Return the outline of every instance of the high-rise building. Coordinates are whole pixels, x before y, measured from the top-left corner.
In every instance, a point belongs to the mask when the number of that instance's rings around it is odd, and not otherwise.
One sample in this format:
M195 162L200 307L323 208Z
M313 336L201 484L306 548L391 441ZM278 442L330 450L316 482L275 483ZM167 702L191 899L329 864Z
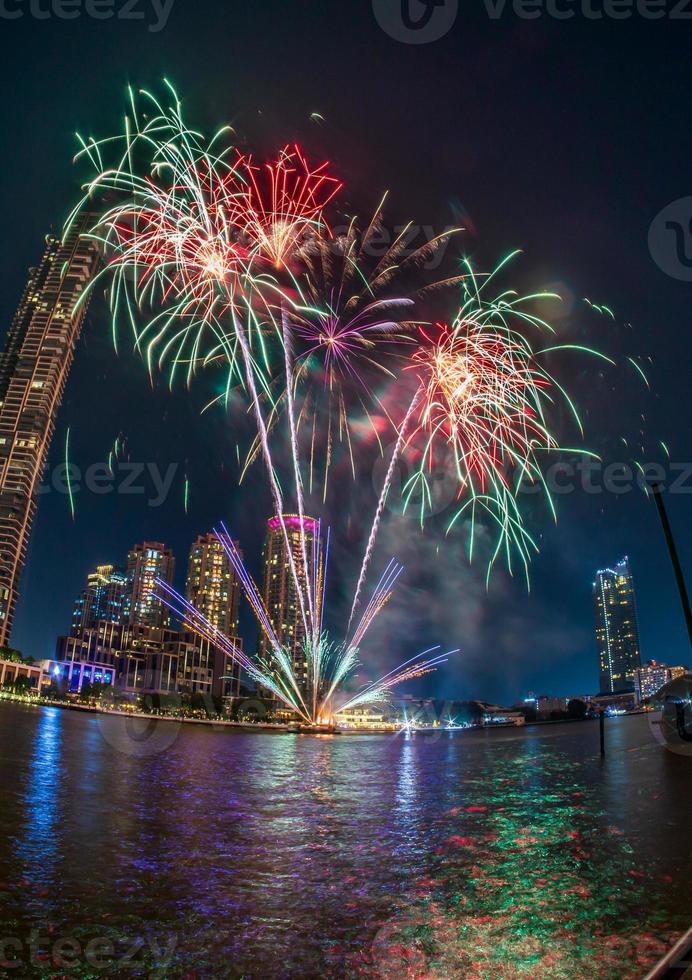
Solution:
M127 562L128 596L127 621L131 624L154 627L167 627L170 621L169 611L156 595L156 579L172 583L175 569L175 560L172 551L161 542L144 542L133 547L128 554Z
M128 579L126 574L111 565L101 565L88 574L86 587L80 594L75 603L72 620L72 631L93 627L99 621L122 623L126 617L128 596Z
M593 586L593 592L601 694L633 691L635 682L635 673L641 665L639 637L634 586L629 561L626 557L613 568L598 571Z
M240 584L226 552L215 534L209 533L198 537L190 549L186 585L187 598L215 628L230 637L238 637L239 617Z
M164 651L176 660L176 690L182 694L199 694L213 696L227 702L238 697L240 690L240 671L237 665L231 661L227 654L209 641L191 632L181 631L165 646Z
M29 271L29 279L6 338L4 350L0 357L0 646L8 644L18 595L19 584L36 507L38 490L45 466L59 408L87 307L86 301L77 305L97 266L98 252L94 242L82 237L90 218L85 214L61 240L49 236L40 264Z
M304 515L301 534L301 517L294 515L284 515L283 519L288 540L288 547L280 517L272 517L268 522L268 529L263 555L263 595L270 621L278 640L291 651L294 671L298 679L307 681L308 667L304 654L305 628L299 599L288 554L292 555L297 576L300 583L305 583L305 572L301 539L304 535L305 540L309 577L313 575L317 543L318 521ZM260 652L266 656L268 644L265 636L260 637Z
M639 703L652 697L666 684L684 675L687 671L683 666L672 667L655 661L650 661L635 672L635 692Z
M222 544L213 532L197 537L190 550L186 583L187 598L215 628L233 640L235 646L242 648L242 641L239 636L240 583ZM183 632L178 642L178 689L190 693L210 693L225 699L237 697L240 683L240 668L224 651L198 636Z

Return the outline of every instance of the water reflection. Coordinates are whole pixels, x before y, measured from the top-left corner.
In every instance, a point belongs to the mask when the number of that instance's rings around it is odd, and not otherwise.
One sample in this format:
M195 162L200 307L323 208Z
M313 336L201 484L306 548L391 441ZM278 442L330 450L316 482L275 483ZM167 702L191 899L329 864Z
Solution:
M401 743L401 750L398 768L397 793L396 799L397 809L404 819L411 814L417 798L417 780L416 763L412 736L408 735Z
M647 738L646 720L618 719L605 765L599 760L597 730L586 724L529 732L471 732L431 739L417 736L320 738L229 733L184 726L167 751L145 758L120 753L84 715L56 710L23 711L0 706L0 793L7 804L3 817L13 849L0 848L0 924L27 932L51 918L67 928L108 928L126 940L141 934L176 937L175 961L165 977L244 976L247 980L319 977L477 977L616 978L641 976L673 933L688 926L690 860L684 830L692 798L684 760L671 756Z
M59 858L59 843L58 824L60 817L62 730L64 712L54 707L39 711L27 777L27 785L23 800L25 809L23 833L17 841L16 852L26 878L31 882L52 881Z

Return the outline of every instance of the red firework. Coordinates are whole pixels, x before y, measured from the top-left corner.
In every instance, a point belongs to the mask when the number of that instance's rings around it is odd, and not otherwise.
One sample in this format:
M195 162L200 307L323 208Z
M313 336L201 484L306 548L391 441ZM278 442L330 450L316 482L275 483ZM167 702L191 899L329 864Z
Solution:
M278 269L287 264L301 244L314 233L324 227L323 210L341 189L342 183L327 172L330 163L325 162L313 168L299 147L295 145L283 147L276 160L260 166L254 164L251 155L239 155L233 167L240 181L236 201L236 214L250 251Z

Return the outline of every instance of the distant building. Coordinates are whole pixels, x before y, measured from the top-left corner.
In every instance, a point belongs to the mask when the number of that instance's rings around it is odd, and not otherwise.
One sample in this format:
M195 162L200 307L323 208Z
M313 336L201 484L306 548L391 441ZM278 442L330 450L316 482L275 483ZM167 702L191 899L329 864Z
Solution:
M636 695L633 689L632 691L621 693L608 693L591 696L586 699L588 708L595 712L604 711L609 714L614 713L622 713L636 710L638 706Z
M221 543L214 533L209 533L198 537L191 547L189 557L186 584L187 599L217 629L229 637L238 637L239 620L240 584L229 559Z
M238 666L232 662L228 655L213 644L195 634L182 631L173 641L166 645L165 650L177 657L177 691L182 694L200 694L219 698L227 702L240 696L240 671Z
M111 684L128 694L201 694L219 698L227 702L239 697L240 671L227 654L196 634L167 627L135 623L100 620L89 626L73 628L72 635L58 637L54 659L44 663L45 671L69 693L79 693L85 683Z
M521 711L505 708L497 705L489 704L483 704L483 708L481 718L482 727L512 726L519 727L525 725L526 721L525 714Z
M0 659L0 689L10 687L21 681L28 686L32 694L45 693L45 688L49 686L51 681L50 675L46 668L44 663L37 663L31 664L10 660Z
M628 559L624 558L614 568L598 571L593 586L593 595L601 693L625 693L634 689L636 671L641 665L639 635L633 578Z
M305 572L301 540L304 536L307 556L308 575L313 576L315 567L319 522L309 517L304 517L301 531L301 518L295 515L283 515L285 535L280 517L273 517L268 521L267 534L263 555L263 595L270 621L279 642L290 650L296 677L303 682L307 681L308 667L304 651L306 633L300 604L291 567L292 558L299 582L305 584ZM268 643L265 637L260 636L260 652L266 657L268 650Z
M171 647L178 635L177 631L166 627L141 624L129 624L124 628L118 658L117 686L124 691L132 693L171 693L176 691L177 679L177 657Z
M101 565L88 574L86 587L80 594L75 603L72 620L72 631L94 627L100 620L115 623L122 623L126 619L128 608L128 576L123 572L118 570L112 565Z
M98 254L94 241L81 237L90 220L86 214L74 224L63 240L49 236L40 265L30 270L27 285L10 327L0 359L0 647L8 645L27 548L37 504L37 494L46 463L60 405L87 307L87 301L76 306L96 270Z
M157 578L172 584L175 568L175 561L172 551L160 542L144 542L134 546L128 554L127 565L128 590L129 594L127 620L131 625L148 626L162 628L169 625L170 617L167 607L156 597L156 582Z
M43 660L39 663L48 678L59 686L67 693L75 694L80 693L85 684L114 686L116 674L114 666L79 659L80 649L76 646L72 649L68 649L65 653L65 659Z
M568 698L564 697L550 697L545 695L537 696L530 694L520 703L516 703L514 707L520 710L535 712L537 717L544 718L548 718L554 713L562 713L567 711Z
M670 667L655 661L651 661L637 670L635 674L635 692L637 701L641 703L645 699L653 697L664 685L677 678L684 675L687 671L686 666Z
M87 627L75 629L71 635L57 638L55 659L60 662L77 661L87 663L96 663L113 667L117 665L117 660L124 645L125 628L124 624L104 620L98 621Z

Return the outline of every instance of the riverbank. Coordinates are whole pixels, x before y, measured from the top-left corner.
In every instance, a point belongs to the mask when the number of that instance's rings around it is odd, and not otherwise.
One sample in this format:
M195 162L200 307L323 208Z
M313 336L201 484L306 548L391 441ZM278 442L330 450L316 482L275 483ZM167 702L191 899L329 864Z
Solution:
M51 707L83 713L105 715L134 719L210 727L219 731L225 730L249 732L283 734L308 734L350 736L377 735L397 735L404 731L412 735L425 736L470 732L533 728L596 721L592 718L540 719L528 722L525 726L507 725L423 726L417 727L392 725L375 727L319 726L312 728L304 724L280 722L256 722L207 717L202 718L181 714L146 712L135 709L125 709L107 708L99 705L37 697L19 695L2 691L0 695L0 705L4 702L36 707ZM627 714L632 715L647 713L643 710Z
M216 718L198 718L182 715L162 714L132 710L121 710L44 698L34 698L8 694L3 692L0 696L0 705L4 702L35 707L51 707L83 713L116 716L131 719L150 720L173 723L210 726L219 729L234 729L244 731L270 731L278 733L298 733L298 726L280 723L264 722L245 722Z

